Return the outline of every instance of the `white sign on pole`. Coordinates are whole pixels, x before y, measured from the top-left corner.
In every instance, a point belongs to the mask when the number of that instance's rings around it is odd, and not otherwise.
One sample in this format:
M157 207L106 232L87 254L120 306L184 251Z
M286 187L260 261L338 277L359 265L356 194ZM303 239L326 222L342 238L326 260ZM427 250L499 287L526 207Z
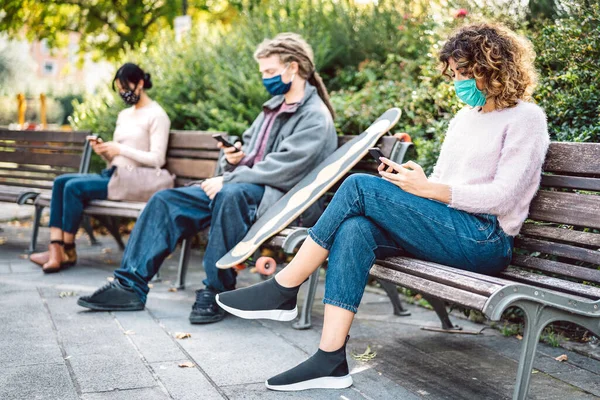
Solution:
M174 22L174 28L177 41L180 41L184 34L190 31L192 26L192 21L191 16L187 15L179 16L175 17Z

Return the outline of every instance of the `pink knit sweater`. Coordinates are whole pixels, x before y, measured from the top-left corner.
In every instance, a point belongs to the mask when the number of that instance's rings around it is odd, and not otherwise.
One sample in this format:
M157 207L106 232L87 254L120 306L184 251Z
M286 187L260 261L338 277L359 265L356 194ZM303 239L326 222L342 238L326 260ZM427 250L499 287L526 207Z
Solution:
M451 198L450 207L472 213L485 213L497 216L501 227L506 234L513 236L517 235L528 214L529 206L539 186L542 166L549 143L546 116L540 107L532 103L520 101L515 107L487 113L479 112L479 108L465 107L459 111L450 123L437 163L429 180L451 186Z

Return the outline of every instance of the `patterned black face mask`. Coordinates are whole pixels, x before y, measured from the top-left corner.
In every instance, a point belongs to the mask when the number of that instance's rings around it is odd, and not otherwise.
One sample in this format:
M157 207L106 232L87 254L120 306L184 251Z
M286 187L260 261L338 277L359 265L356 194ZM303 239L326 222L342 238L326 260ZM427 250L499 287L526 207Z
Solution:
M130 105L134 105L138 103L140 99L140 96L135 94L133 90L129 90L124 92L119 92L120 95L124 102Z

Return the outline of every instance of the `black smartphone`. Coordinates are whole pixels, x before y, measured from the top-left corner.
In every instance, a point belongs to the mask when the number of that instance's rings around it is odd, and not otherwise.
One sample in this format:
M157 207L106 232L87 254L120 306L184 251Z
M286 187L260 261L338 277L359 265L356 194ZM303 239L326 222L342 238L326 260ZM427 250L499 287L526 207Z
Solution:
M371 156L372 157L380 164L381 164L380 157L385 157L379 148L375 147L373 148L369 148L368 151Z
M103 142L103 139L97 134L92 134L94 135L90 135L86 136L86 140L90 141Z
M233 144L224 138L223 137L221 134L215 134L211 136L213 137L213 138L221 143L226 147L235 147L234 144ZM241 150L236 148L236 152Z

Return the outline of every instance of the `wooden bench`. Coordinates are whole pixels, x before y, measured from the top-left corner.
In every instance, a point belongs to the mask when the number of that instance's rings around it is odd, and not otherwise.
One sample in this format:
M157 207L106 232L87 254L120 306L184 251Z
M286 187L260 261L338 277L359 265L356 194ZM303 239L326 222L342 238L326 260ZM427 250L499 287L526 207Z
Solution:
M506 308L516 306L523 310L525 315L525 331L513 399L526 399L537 344L544 328L553 321L568 321L579 325L600 336L600 144L585 143L551 143L545 163L541 187L531 205L528 220L515 240L515 250L510 267L498 276L486 276L408 257L395 257L377 261L370 272L373 276L419 293L429 299L442 321L443 328L452 328L445 307L446 302L481 312L492 321L499 321Z
M175 184L176 187L182 186L193 180L204 179L211 177L215 174L220 151L216 146L216 141L210 136L219 132L189 131L182 131L172 130L170 134L167 155L167 162L166 167L169 171L177 176ZM145 206L146 202L127 202L104 200L91 201L84 209L84 213L98 219L108 230L115 239L123 251L124 245L119 232L119 218L137 218ZM35 248L41 213L42 209L50 205L50 193L45 193L36 198L34 203L36 210L34 225L34 232L30 247Z
M85 137L90 133L83 131L72 131L68 132L54 131L23 131L0 129L0 201L21 204L31 203L41 193L47 192L51 189L53 180L58 176L66 173L81 172L86 172L89 165L90 149Z

